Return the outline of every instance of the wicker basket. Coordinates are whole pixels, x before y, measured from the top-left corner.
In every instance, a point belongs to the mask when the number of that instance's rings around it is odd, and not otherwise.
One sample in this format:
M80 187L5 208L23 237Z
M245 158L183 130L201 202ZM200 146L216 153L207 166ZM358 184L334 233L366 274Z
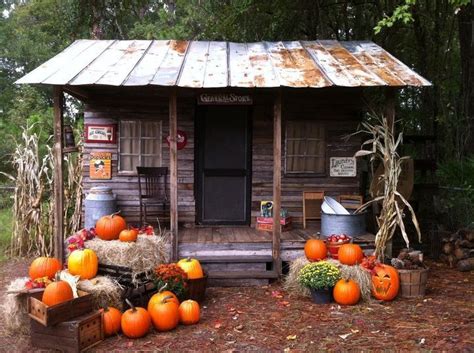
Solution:
M405 298L410 298L421 297L425 295L426 286L428 274L428 269L414 269L416 270L399 269L400 283L400 289L399 296Z

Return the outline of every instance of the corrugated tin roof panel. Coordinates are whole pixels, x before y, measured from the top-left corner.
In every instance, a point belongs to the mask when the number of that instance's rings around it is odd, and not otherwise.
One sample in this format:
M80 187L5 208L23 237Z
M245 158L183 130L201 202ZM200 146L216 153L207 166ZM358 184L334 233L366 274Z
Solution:
M144 40L110 41L78 40L60 53L20 79L16 83L63 85L83 85L144 86L149 85L203 88L238 87L246 88L297 87L319 88L332 86L351 87L382 86L430 86L429 82L376 44L368 42L308 41L238 43L203 41L185 41L165 40L148 41Z

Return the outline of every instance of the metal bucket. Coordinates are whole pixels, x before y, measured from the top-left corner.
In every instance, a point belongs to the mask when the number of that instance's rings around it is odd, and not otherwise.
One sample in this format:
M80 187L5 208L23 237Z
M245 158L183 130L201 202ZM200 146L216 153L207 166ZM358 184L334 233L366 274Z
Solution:
M99 218L105 215L109 215L113 213L117 212L116 196L112 193L112 189L109 187L100 186L91 188L90 191L85 200L85 220L84 225L87 230L95 226L96 223Z
M357 214L342 215L338 214L327 214L323 212L321 214L321 235L327 237L333 234L344 234L348 235L352 237L362 235L366 233L366 214L365 212Z

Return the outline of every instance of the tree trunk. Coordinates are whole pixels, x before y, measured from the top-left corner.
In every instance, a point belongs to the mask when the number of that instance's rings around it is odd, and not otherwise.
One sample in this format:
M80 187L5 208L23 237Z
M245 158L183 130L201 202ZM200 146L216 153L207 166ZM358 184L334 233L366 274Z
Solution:
M459 36L461 63L461 111L467 122L468 130L468 134L464 152L467 153L473 153L474 149L474 71L474 40L473 36L474 28L474 15L473 6L472 2L469 4L461 7L458 16Z

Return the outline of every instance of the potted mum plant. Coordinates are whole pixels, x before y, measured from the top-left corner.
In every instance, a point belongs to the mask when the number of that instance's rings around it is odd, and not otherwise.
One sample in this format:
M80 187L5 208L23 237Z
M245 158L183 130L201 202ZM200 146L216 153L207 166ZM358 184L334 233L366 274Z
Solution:
M154 273L154 280L155 284L159 291L164 290L170 291L176 295L181 302L186 297L187 291L187 274L176 264L172 263L170 264L162 264L156 267Z
M305 265L300 271L298 277L300 284L310 289L313 302L319 304L325 304L331 302L332 296L332 290L336 283L341 277L340 270L334 265L326 261L318 261L320 262L315 262Z

